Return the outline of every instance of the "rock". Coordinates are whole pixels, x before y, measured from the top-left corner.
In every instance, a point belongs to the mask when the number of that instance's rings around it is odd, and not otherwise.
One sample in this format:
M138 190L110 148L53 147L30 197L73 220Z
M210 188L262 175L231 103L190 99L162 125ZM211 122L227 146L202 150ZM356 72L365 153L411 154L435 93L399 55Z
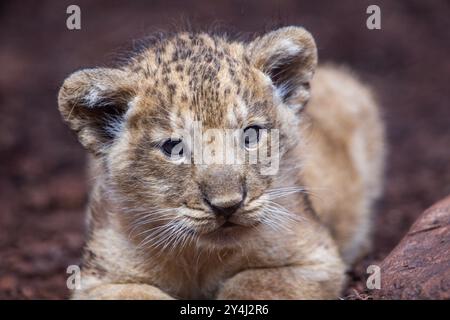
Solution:
M448 197L434 205L423 213L416 221L402 240L384 260L381 264L381 289L372 291L374 299L450 299L450 195Z

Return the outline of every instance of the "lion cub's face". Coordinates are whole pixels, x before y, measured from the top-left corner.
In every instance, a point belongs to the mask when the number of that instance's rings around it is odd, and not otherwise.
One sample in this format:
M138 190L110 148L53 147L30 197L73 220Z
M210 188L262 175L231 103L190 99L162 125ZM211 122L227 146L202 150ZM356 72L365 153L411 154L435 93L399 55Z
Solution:
M224 39L203 34L196 35L184 34L156 41L147 49L139 54L126 66L119 69L90 69L77 72L66 80L59 94L60 111L65 119L78 134L82 144L102 160L105 166L105 186L111 199L120 207L123 220L143 246L165 247L180 244L197 237L208 242L230 244L255 226L262 224L279 223L287 213L271 201L271 183L277 177L279 162L298 140L298 112L308 99L308 84L316 63L316 49L311 37L304 29L291 27L274 31L248 44L228 42Z

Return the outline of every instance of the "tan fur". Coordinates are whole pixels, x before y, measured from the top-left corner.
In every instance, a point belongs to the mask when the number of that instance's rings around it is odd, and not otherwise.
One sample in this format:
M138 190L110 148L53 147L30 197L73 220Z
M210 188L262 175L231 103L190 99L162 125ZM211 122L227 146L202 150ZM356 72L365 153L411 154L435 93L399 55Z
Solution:
M288 27L271 32L248 43L234 42L223 37L200 34L181 33L171 37L156 39L127 64L117 69L88 69L72 74L64 83L59 94L59 107L64 119L77 133L82 144L92 153L91 173L94 178L88 213L89 230L82 271L82 290L74 292L73 299L152 299L191 298L226 299L331 299L339 297L345 281L345 269L370 248L371 205L381 192L384 150L383 127L370 91L359 83L348 71L330 66L319 67L313 79L317 61L316 47L310 34L298 27ZM161 150L161 143L172 136L192 130L194 121L202 121L203 128L240 129L253 125L280 130L280 171L275 175L261 175L261 164L247 164L242 157L237 164L217 164L211 165L181 164L167 158ZM224 218L213 211L212 205L229 206L243 201L230 219L234 226L224 230ZM224 146L215 138L206 143L222 151Z

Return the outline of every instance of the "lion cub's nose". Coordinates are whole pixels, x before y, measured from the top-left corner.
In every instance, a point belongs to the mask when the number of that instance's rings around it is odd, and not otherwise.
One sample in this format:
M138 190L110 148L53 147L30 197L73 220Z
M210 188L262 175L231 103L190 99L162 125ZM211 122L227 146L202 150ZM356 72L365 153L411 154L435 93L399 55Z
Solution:
M217 198L209 199L205 198L206 203L207 203L214 213L215 215L223 217L228 220L242 205L244 201L244 194L240 194L229 198L230 197L222 198Z

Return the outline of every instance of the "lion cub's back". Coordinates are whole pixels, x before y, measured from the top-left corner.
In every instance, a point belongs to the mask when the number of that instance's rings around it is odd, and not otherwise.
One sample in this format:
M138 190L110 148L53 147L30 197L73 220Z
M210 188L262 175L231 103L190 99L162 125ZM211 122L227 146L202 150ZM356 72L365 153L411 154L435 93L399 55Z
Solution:
M306 109L306 114L311 123L307 136L306 159L303 183L312 189L312 202L322 219L329 227L339 246L345 262L351 263L370 248L371 208L374 201L381 193L382 185L384 152L384 128L380 116L379 109L370 90L360 82L347 69L330 66L325 66L318 69L312 83L311 99Z

